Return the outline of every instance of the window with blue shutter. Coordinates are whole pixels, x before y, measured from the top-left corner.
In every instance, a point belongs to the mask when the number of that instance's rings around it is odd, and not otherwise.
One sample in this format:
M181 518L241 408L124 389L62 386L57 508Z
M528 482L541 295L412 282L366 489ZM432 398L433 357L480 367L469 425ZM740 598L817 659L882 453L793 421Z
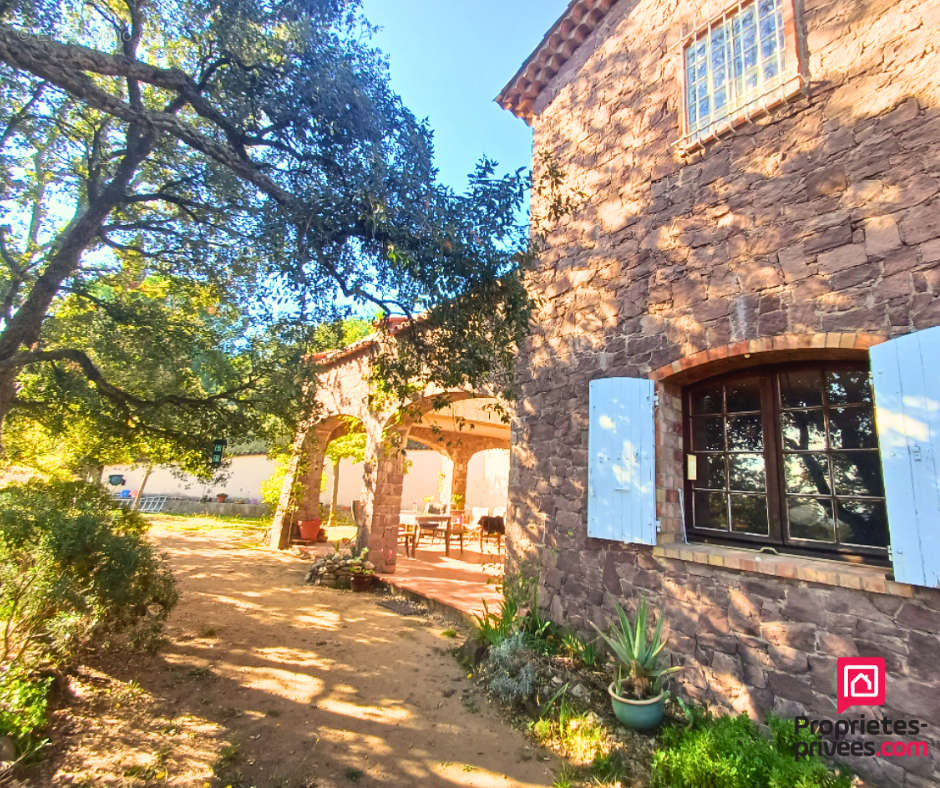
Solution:
M901 582L931 587L940 587L940 424L940 326L902 336L871 348L870 355L875 402L876 425L879 437L895 580Z
M634 543L655 544L656 533L655 440L654 421L654 383L646 378L604 378L590 381L589 393L588 536Z

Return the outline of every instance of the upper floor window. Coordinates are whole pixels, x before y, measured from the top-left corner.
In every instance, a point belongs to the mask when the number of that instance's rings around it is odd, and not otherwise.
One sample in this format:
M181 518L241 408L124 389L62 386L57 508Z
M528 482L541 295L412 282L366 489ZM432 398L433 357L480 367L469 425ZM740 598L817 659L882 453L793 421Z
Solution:
M687 495L687 524L690 535L705 539L769 544L791 550L836 553L885 559L889 540L884 488L868 369L859 365L835 363L764 368L712 379L689 388L686 393Z
M740 2L690 39L683 48L683 65L685 89L684 104L683 144L691 144L710 136L742 115L746 118L752 112L762 108L770 94L784 90L786 96L795 91L789 82L796 70L795 47L793 43L792 0L752 0Z

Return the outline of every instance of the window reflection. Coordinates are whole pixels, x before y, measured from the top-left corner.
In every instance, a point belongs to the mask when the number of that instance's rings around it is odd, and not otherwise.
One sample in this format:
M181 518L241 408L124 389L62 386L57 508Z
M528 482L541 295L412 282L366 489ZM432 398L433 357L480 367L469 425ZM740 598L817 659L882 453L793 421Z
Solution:
M769 528L766 496L732 494L730 498L731 518L731 527L734 532L765 536L769 534Z
M785 471L785 484L787 493L829 495L831 492L828 455L824 453L809 453L805 454L789 454L784 457Z
M823 541L833 541L834 537L833 522L829 500L825 499L808 498L791 496L787 500L790 535L796 538Z
M726 386L727 405L727 412L760 411L761 403L760 380L755 377L735 381Z
M723 422L721 417L696 417L694 421L693 447L700 451L724 451L724 437Z
M872 399L868 373L856 370L849 371L830 371L826 373L827 384L826 395L829 403L837 404L858 403L871 403Z
M783 435L783 444L785 449L796 450L817 450L826 448L826 438L824 416L822 409L811 411L802 410L794 411L787 411L781 414L781 427Z
M763 447L763 436L760 413L751 415L729 417L727 423L728 451L760 451Z
M700 528L728 531L728 521L726 497L724 493L695 492L694 497L694 510L696 526Z
M833 479L836 495L869 496L882 496L884 493L880 461L877 452L865 451L855 452L832 452Z
M802 371L783 372L779 374L780 393L782 405L787 408L794 407L798 408L805 407L817 406L822 404L822 373L818 370L800 370Z
M689 482L691 496L690 511L691 528L779 545L830 550L844 548L861 552L883 550L888 544L887 514L868 370L835 363L832 367L802 365L735 374L688 389L689 442L697 460L697 478ZM765 436L764 428L775 430L773 435Z
M728 457L729 473L730 480L729 485L731 489L745 491L763 491L765 487L765 479L764 458L762 454L735 454Z
M836 512L839 543L884 547L888 545L887 532L883 525L887 518L884 501L869 501L838 499L836 505Z
M873 409L863 407L834 408L829 411L829 430L830 442L833 448L877 448L877 442L874 422Z

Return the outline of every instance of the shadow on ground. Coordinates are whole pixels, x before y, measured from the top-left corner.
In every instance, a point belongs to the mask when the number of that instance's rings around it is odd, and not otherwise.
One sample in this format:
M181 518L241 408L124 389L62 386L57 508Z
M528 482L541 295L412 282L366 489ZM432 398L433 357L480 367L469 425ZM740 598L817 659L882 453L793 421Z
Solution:
M168 645L156 656L101 664L83 672L72 682L70 703L56 714L49 757L34 776L35 784L315 786L366 785L412 786L549 786L552 781L549 757L501 720L475 690L447 651L454 642L441 636L441 627L423 618L404 617L377 605L374 596L302 585L308 563L289 554L275 554L260 548L251 537L219 529L206 532L180 531L161 525L152 530L153 541L169 555L182 595L168 625Z

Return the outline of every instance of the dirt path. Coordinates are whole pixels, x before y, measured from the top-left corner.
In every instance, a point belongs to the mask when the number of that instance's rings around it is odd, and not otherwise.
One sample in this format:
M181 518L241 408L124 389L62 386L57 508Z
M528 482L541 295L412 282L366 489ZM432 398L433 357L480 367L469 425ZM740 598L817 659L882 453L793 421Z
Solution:
M169 644L157 655L83 670L70 685L68 704L55 715L48 758L29 779L35 785L307 786L550 786L554 762L501 720L467 680L447 649L455 642L441 635L444 625L422 618L402 616L378 605L376 596L301 585L308 563L290 555L274 554L257 546L257 538L224 529L196 532L158 526L152 532L154 542L170 556L182 597L168 625Z

